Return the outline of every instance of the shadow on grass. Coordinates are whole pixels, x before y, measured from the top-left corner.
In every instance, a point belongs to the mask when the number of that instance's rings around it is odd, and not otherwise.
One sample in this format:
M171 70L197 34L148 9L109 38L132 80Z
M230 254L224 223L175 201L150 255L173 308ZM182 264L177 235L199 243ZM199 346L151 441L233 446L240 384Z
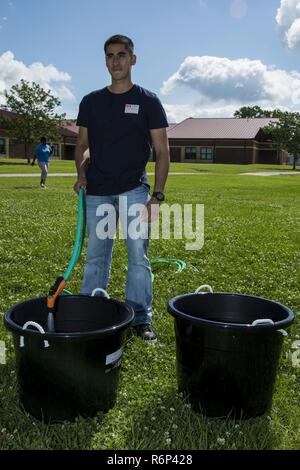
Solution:
M37 189L39 189L42 193L40 186L38 185L34 185L36 186L16 186L12 188L9 189L19 190L23 190L30 191Z
M46 424L35 419L25 412L20 406L19 401L17 382L16 375L14 368L14 362L12 359L8 364L0 366L0 449L3 450L86 450L90 449L91 442L94 434L97 430L103 418L103 413L98 413L97 417L84 419L80 417L73 422L63 422L59 424Z
M5 161L0 161L0 166L17 166L15 165L20 166L20 165L24 166L28 166L31 165L26 162L21 161L19 162L11 162L9 161L5 162L7 161L3 162Z
M194 167L188 170L190 170L194 171L194 172L209 173L210 173L210 171L206 169L202 168L194 168ZM189 169L184 169L184 171L189 171L187 170Z
M225 418L210 418L192 410L188 400L180 396L175 392L171 392L153 406L148 406L146 411L139 415L139 419L134 419L131 430L126 437L126 448L130 449L181 450L267 450L276 448L277 444L276 438L270 427L270 417L265 415L260 417L246 420Z

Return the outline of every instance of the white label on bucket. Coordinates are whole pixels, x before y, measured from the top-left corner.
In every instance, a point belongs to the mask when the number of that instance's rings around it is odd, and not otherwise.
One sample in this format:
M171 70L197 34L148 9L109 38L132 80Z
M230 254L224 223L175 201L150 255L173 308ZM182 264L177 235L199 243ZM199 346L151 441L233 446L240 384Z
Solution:
M123 347L121 347L121 348L113 353L110 354L106 356L105 366L113 363L117 361L121 358L123 351Z

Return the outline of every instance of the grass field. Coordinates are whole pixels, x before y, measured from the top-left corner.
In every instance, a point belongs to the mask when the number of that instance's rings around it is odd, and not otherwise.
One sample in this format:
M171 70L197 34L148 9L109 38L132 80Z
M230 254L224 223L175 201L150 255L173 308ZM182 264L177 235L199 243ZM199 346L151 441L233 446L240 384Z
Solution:
M198 272L188 267L180 273L175 273L173 267L162 265L155 270L154 287L154 326L160 339L157 345L148 345L135 338L127 344L122 364L117 403L106 415L99 414L93 419L78 419L75 423L47 426L34 420L19 409L12 340L1 323L0 340L5 341L7 350L7 363L0 366L0 449L183 449L300 449L300 414L299 410L300 368L293 367L291 358L293 342L299 340L300 286L300 181L299 176L278 176L266 177L240 176L239 173L249 171L283 170L284 167L220 165L173 164L172 171L194 171L195 175L172 176L168 180L166 191L168 203L203 203L205 207L205 244L201 251L185 251L185 240L151 240L149 255L151 259L158 257L180 258L197 268ZM271 415L244 421L209 419L192 411L188 403L177 392L175 369L175 347L173 321L166 308L167 301L174 296L193 291L200 285L208 283L218 292L237 292L260 296L281 302L293 309L296 319L285 340L279 368ZM0 311L2 315L12 305L24 300L46 294L53 281L67 266L72 249L76 220L76 196L72 191L73 177L48 178L48 190L39 190L37 178L0 178L0 240L1 279L0 288ZM124 299L126 254L123 242L116 240L109 290L113 298ZM84 252L67 287L74 292L79 291L84 262ZM6 165L1 160L0 172L32 172L32 166ZM74 172L73 162L52 162L51 172ZM149 164L149 171L153 171L153 164Z

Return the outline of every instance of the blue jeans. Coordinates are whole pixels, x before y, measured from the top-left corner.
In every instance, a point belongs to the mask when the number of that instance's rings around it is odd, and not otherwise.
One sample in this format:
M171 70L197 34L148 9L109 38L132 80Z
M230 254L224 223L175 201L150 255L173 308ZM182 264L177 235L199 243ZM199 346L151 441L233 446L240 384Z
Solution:
M151 266L147 255L150 235L150 224L143 222L139 226L140 237L131 236L130 227L136 226L137 214L133 215L127 210L134 204L146 204L150 198L148 185L142 184L132 190L119 195L99 196L87 196L87 228L88 236L87 257L81 289L81 294L91 294L94 289L98 287L106 289L108 284L112 258L113 247L117 224L120 218L123 234L128 234L125 238L128 258L128 267L126 283L126 298L125 302L132 306L135 313L134 326L141 324L150 324L152 316L151 304L152 300L152 289ZM109 237L98 237L103 232L109 233ZM127 197L127 208L124 202ZM109 230L104 230L107 226Z

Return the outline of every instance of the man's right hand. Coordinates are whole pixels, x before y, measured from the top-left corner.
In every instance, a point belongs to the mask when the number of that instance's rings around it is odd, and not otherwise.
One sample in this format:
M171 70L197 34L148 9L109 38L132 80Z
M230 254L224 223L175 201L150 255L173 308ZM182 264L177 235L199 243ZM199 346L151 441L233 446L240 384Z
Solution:
M73 188L76 193L79 194L81 188L86 186L87 182L86 178L84 177L79 177L74 185L74 187Z

